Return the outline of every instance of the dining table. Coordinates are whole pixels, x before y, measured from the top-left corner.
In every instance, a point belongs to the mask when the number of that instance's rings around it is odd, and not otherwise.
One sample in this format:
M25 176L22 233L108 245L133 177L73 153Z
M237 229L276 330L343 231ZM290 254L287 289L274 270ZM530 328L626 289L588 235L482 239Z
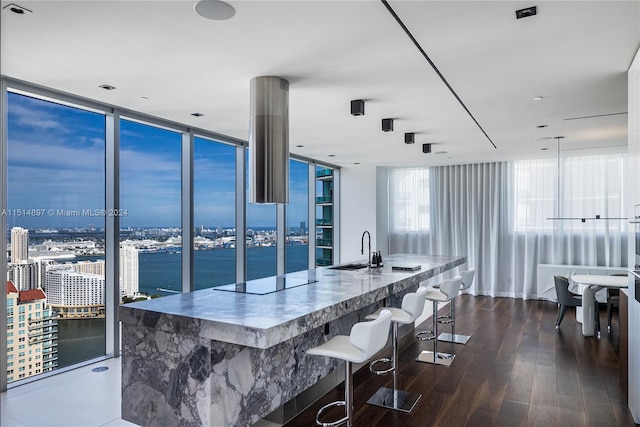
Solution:
M584 286L582 293L582 330L583 336L593 336L596 330L597 301L596 303L595 294L602 289L606 288L617 289L628 287L628 276L600 275L574 275L570 277L574 283ZM599 337L600 331L597 331Z

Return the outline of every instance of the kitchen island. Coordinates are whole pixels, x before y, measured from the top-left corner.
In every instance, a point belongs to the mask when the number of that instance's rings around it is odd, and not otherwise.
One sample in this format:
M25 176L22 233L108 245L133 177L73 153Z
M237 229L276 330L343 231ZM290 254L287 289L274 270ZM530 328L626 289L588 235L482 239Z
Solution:
M399 306L402 295L417 288L419 283L463 264L467 260L460 256L433 256L395 255L385 259L385 267L352 271L323 268L288 274L279 278L262 279L261 283L274 282L274 290L252 291L254 282L198 291L123 305L119 309L122 326L122 418L140 426L247 426L256 422L321 379L340 366L339 361L306 356L306 350L317 345L338 334L348 334L353 325L382 305ZM420 267L414 271L394 271L391 266Z

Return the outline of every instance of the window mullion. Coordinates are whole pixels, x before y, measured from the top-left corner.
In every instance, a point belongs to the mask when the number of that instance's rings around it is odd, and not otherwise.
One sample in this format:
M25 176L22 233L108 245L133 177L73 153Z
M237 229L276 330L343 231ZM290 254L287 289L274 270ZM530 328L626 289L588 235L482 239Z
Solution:
M119 241L120 219L118 215L105 215L105 288L106 354L112 354L115 358L120 356L120 328L117 310L119 305L120 295L120 268L119 264L120 256ZM107 113L105 118L105 208L107 212L117 212L120 207L120 119L119 111L112 113Z

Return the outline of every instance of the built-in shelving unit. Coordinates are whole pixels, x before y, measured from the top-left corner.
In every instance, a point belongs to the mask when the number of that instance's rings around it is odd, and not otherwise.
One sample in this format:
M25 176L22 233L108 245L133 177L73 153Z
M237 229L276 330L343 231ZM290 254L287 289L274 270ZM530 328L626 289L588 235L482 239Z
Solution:
M333 265L334 261L334 191L334 169L322 166L317 166L316 171L316 266L323 266Z

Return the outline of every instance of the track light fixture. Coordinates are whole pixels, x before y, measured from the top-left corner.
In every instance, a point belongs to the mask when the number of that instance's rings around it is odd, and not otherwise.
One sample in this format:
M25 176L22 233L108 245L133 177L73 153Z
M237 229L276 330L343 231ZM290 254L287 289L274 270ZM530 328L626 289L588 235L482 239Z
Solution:
M432 144L428 143L424 143L426 144L423 144L422 149L423 153L427 154L431 153L431 148Z
M415 133L405 133L404 136L404 140L405 144L414 144L415 142Z
M351 115L358 116L364 115L365 113L365 108L364 110L365 105L365 101L363 100L352 100L351 103Z
M382 119L382 131L386 132L393 131L393 120L392 118L388 118L386 119Z

